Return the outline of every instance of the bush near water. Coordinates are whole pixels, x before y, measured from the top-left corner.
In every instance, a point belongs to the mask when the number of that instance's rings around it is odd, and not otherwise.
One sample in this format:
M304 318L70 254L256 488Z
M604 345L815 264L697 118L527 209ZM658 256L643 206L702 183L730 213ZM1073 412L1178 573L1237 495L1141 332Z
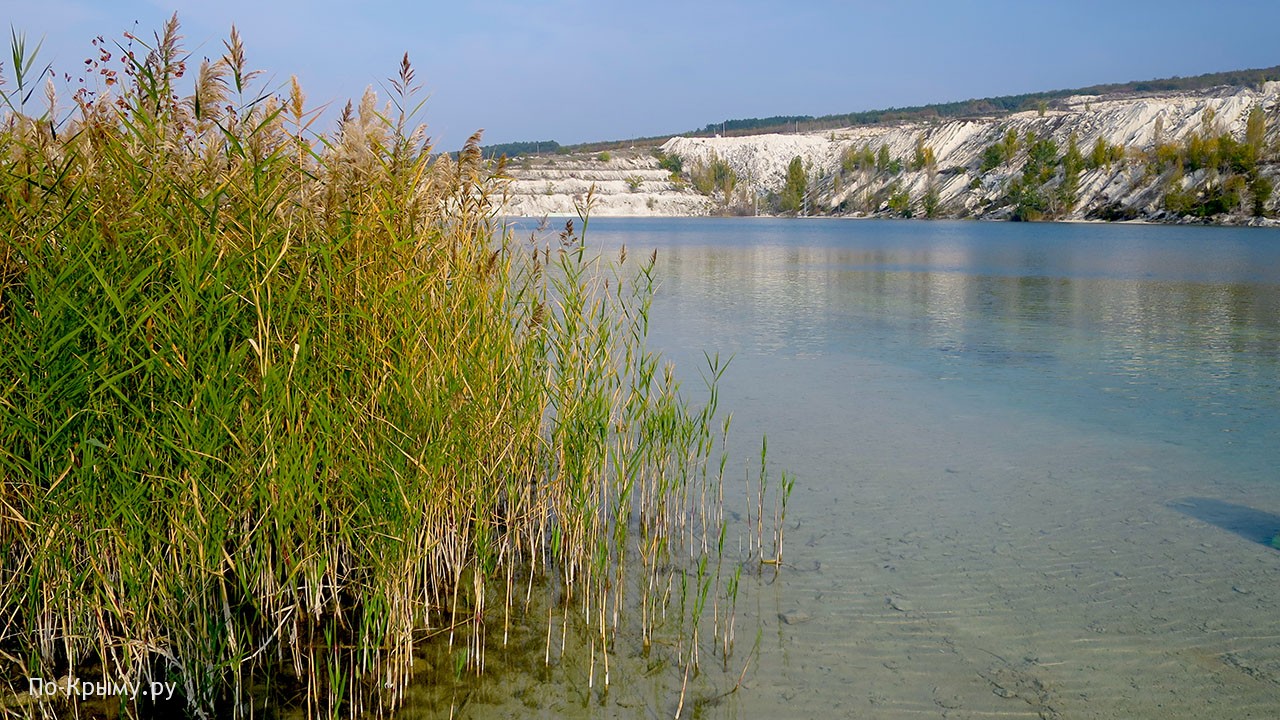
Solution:
M482 161L477 134L457 157L433 154L414 118L414 78L407 57L383 107L371 92L344 112L334 134L317 134L297 80L280 98L259 88L234 29L222 58L189 68L175 18L151 39L129 36L119 49L96 43L88 87L62 104L19 36L3 93L0 165L0 676L19 694L30 677L176 682L185 713L242 717L270 705L294 705L310 715L353 715L397 706L410 679L415 649L431 636L447 634L463 669L481 670L485 653L537 590L580 612L594 645L609 649L618 631L651 635L662 623L681 562L701 557L697 585L705 602L706 557L724 537L721 474L706 462L719 436L714 386L708 406L694 412L680 398L671 370L645 348L653 260L594 261L572 225L550 242L528 243L505 232L491 210L503 171ZM697 662L697 619L680 663ZM145 701L125 700L124 713L146 712Z

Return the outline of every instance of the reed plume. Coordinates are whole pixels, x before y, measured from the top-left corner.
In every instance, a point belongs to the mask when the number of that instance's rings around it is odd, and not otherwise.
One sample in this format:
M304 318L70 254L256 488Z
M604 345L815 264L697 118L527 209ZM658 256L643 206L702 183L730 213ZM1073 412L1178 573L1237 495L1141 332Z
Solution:
M280 703L325 716L383 712L400 704L425 637L452 644L462 668L480 672L499 615L506 630L538 587L561 602L562 633L573 615L591 627L606 684L614 633L637 630L648 640L660 626L682 558L696 558L700 614L706 598L708 535L721 534L723 489L706 485L715 407L696 411L681 399L673 373L645 344L656 254L638 266L596 258L572 224L557 243L518 240L498 219L493 199L502 190L504 167L482 159L477 132L455 158L434 152L415 116L415 78L406 55L384 105L372 90L345 110L333 135L312 135L313 114L295 78L283 97L260 91L234 26L221 58L201 64L184 97L185 53L176 16L139 51L121 53L97 94L79 93L71 118L58 122L53 93L41 117L25 112L33 59L19 46L16 83L0 86L5 108L0 139L0 489L0 663L8 676L176 682L181 705L194 716L249 716ZM625 608L639 606L629 629ZM126 712L147 710L135 697Z

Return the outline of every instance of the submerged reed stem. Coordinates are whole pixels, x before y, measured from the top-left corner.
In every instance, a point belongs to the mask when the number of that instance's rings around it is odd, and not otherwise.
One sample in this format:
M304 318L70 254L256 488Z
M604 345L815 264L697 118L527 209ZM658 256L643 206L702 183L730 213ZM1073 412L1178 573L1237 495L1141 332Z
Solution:
M76 95L74 114L60 125L26 114L32 59L15 37L16 89L0 87L0 348L0 668L32 676L176 683L175 701L192 715L246 717L279 700L328 717L394 708L401 702L423 639L447 634L456 674L484 671L491 615L501 610L505 645L515 608L530 609L535 585L559 599L562 653L574 605L592 631L591 683L598 639L605 687L615 633L635 629L649 648L686 557L694 559L693 632L686 663L697 665L698 626L711 584L708 532L723 535L723 460L714 488L707 488L715 401L697 413L681 398L674 374L646 345L656 260L608 263L588 252L581 226L526 246L494 216L504 168L482 161L477 133L456 156L434 153L414 123L413 72L406 56L386 107L369 91L330 135L312 135L313 116L295 79L284 97L260 90L234 29L221 59L204 64L183 98L184 53L176 17L137 52L104 58L111 82ZM545 661L551 664L554 603L548 604ZM288 696L254 696L260 683L293 689ZM636 605L640 616L630 627L622 610Z

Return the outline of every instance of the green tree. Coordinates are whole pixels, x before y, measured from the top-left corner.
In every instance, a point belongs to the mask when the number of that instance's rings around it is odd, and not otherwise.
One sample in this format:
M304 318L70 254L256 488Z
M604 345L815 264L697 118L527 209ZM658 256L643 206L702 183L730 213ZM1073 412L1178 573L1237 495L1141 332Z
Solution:
M853 146L849 146L842 151L840 168L841 172L850 172L859 168L859 151L857 147Z
M891 163L891 157L887 145L882 144L879 149L876 158L876 170L882 172L888 170Z
M1235 212L1239 210L1241 205L1243 194L1247 187L1247 181L1243 176L1237 175L1231 175L1224 180L1221 185L1222 189L1221 197L1222 199L1222 209L1218 212Z
M1165 180L1164 185L1165 192L1163 203L1166 210L1178 216L1194 215L1197 202L1197 197L1194 189L1185 187L1185 174L1181 165L1177 165Z
M1259 174L1255 176L1250 184L1250 188L1252 196L1252 214L1257 217L1264 217L1266 204L1272 195L1274 187L1272 181L1268 178Z
M1229 135L1223 135L1218 141L1218 157L1219 165L1225 170L1244 173L1252 173L1256 167L1258 155L1254 153L1248 144L1239 142Z
M1001 149L1004 162L1007 162L1015 156L1018 150L1018 136L1015 129L1010 128L1005 133Z
M1094 169L1106 166L1108 167L1114 163L1122 161L1125 156L1125 150L1123 146L1110 144L1106 142L1105 138L1100 136L1095 142L1088 159L1087 168Z
M875 168L876 162L876 154L870 147L869 143L865 143L860 147L850 146L843 152L841 160L841 167L843 171L863 170Z
M719 193L723 196L723 202L727 205L730 201L737 184L737 176L728 164L713 151L706 163L697 163L690 171L691 179L696 190L702 194L710 196Z
M997 142L987 147L984 151L982 158L980 169L983 172L987 172L999 166L1004 162L1004 158L1001 144Z
M1068 147L1060 162L1063 168L1063 178L1057 190L1058 212L1068 213L1075 207L1078 197L1080 181L1080 175L1085 163L1083 156L1078 147L1078 136L1073 132L1069 138Z
M1194 214L1197 202L1194 192L1183 188L1180 183L1171 185L1164 198L1164 205L1167 210L1176 215L1182 216Z
M1078 135L1074 132L1069 136L1068 147L1061 161L1064 168L1069 172L1073 171L1077 173L1084 168L1084 158L1078 147Z
M1187 170L1195 171L1215 164L1216 148L1216 143L1204 138L1198 133L1193 132L1189 134L1186 140L1185 165Z
M1181 167L1184 161L1179 147L1174 144L1166 143L1160 145L1155 148L1155 155L1154 164L1160 171L1174 166Z
M1254 106L1247 117L1245 141L1255 161L1259 160L1265 144L1266 134L1266 115L1260 106Z
M1089 169L1096 169L1108 164L1108 148L1104 137L1099 136L1095 142L1089 158Z
M1011 185L1009 195L1015 206L1011 219L1033 221L1042 219L1047 215L1051 215L1057 208L1058 196L1047 196L1043 188L1044 184L1053 177L1058 161L1056 144L1050 137L1041 137L1028 130L1025 140L1027 147L1027 160L1024 166L1022 175Z
M887 201L889 209L894 213L903 217L911 217L910 196L908 192L905 188L898 187L895 182L894 189Z
M1029 131L1026 138L1028 157L1023 173L1024 179L1037 184L1042 184L1052 177L1054 169L1057 163L1057 144L1049 137L1040 137Z
M805 199L808 188L808 180L806 171L801 157L797 156L789 164L786 176L786 182L781 199L782 209L787 212L797 213L804 209Z
M922 208L926 217L932 219L938 216L941 209L940 198L936 183L931 180L922 199Z
M717 185L723 197L723 203L727 206L732 203L738 180L736 173L729 167L727 163L723 163L722 167L716 177Z
M936 165L936 160L934 152L931 148L924 144L924 136L922 135L917 138L909 168L913 171L919 171Z
M680 156L675 154L667 154L660 149L657 149L654 154L658 162L660 168L668 170L671 174L678 175L683 172L683 162Z
M1202 127L1203 135L1207 138L1211 138L1215 137L1219 134L1217 126L1215 122L1216 116L1216 112L1213 107L1207 107L1202 114Z
M1010 219L1017 221L1038 221L1044 218L1048 211L1048 204L1040 186L1021 177L1011 185L1010 196L1015 206Z

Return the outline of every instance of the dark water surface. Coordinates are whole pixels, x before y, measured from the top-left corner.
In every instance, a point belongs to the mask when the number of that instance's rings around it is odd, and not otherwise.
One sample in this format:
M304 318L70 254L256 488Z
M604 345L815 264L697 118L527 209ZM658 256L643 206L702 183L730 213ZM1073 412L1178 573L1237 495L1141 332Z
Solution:
M625 243L634 258L657 247L660 288L653 306L652 343L676 362L695 397L703 350L735 356L721 388L721 406L734 411L733 451L745 470L768 433L770 461L798 475L788 526L787 566L774 582L755 587L745 621L763 627L761 654L742 691L702 711L719 717L1188 718L1280 717L1280 552L1266 544L1280 528L1280 233L1276 230L1122 225L746 219L593 219L588 243L609 248ZM636 716L669 716L669 696Z

